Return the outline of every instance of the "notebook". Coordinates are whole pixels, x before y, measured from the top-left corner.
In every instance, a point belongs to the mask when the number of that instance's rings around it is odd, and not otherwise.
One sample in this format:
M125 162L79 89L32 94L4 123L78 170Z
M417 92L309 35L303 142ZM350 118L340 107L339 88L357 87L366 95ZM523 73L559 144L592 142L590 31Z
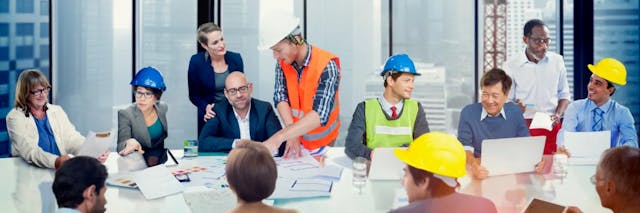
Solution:
M538 136L534 137L522 137L495 139L485 139L482 143L482 148L481 165L489 171L489 176L491 176L529 172L535 171L535 166L542 158L545 141L546 136Z
M372 159L369 173L368 178L371 180L401 180L404 174L402 170L406 165L396 157L393 150L397 148L395 147L391 148L375 148Z

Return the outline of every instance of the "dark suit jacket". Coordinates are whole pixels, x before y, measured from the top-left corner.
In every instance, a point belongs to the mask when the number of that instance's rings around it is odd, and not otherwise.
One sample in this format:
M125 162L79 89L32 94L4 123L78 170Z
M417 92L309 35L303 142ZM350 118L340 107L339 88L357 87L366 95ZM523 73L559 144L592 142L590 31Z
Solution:
M208 121L203 128L199 140L199 151L209 152L231 151L234 139L240 139L240 132L238 123L233 108L227 100L215 104L214 109L216 116ZM261 142L266 140L282 128L279 121L274 112L271 104L266 102L251 98L251 108L249 113L250 136L253 141ZM280 146L279 155L284 152L284 143Z
M134 138L141 144L143 150L145 151L144 156L146 161L148 157L154 156L158 157L160 163L164 163L167 158L164 146L164 141L168 135L167 132L168 126L166 116L168 110L168 106L162 102L158 102L154 105L163 128L163 135L159 141L152 142L149 133L148 128L145 123L142 113L135 103L132 104L126 108L118 111L118 143L117 150L118 152L125 148L125 143L127 139Z
M197 115L198 129L198 133L200 133L202 128L205 124L203 118L205 113L206 105L213 103L215 95L215 76L213 68L211 65L211 60L210 56L205 56L206 50L193 55L190 60L188 70L188 86L189 98L193 105L197 107L198 111ZM241 55L238 53L229 51L223 56L228 65L228 69L230 72L237 71L243 72L243 61Z

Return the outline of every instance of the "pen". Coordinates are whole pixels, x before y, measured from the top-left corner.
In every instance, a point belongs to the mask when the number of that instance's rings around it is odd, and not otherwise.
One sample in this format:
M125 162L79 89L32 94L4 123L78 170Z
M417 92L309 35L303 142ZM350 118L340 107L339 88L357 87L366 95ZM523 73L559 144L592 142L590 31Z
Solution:
M179 164L175 157L174 156L170 151L168 148L167 151L170 156L175 163L175 164Z

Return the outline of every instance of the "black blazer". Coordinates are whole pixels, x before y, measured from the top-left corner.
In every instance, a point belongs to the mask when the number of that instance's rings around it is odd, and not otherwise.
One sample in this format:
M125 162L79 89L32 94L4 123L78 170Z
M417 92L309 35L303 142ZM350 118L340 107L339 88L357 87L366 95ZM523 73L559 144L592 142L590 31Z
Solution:
M206 105L213 103L215 95L215 76L213 68L211 65L211 59L205 51L192 55L190 60L188 70L188 90L190 102L197 107L198 134L204 125L204 121L203 118L205 113ZM237 71L243 72L243 61L241 55L238 53L228 51L223 57L228 65L228 69L230 72Z
M233 109L227 99L215 104L213 111L217 114L215 117L207 121L199 137L199 151L206 152L227 152L231 150L233 141L240 138L240 132L237 120ZM251 98L251 108L249 114L250 135L252 140L260 142L265 141L282 128L278 119L275 114L271 104L267 102ZM284 152L285 144L283 142L279 149L279 156Z

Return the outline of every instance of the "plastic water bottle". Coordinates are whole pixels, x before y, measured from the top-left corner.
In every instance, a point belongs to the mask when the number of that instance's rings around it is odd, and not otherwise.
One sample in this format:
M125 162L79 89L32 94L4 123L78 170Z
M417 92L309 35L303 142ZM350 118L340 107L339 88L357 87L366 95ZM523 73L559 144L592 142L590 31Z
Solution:
M198 155L198 144L197 140L185 140L184 143L184 157L197 157Z

